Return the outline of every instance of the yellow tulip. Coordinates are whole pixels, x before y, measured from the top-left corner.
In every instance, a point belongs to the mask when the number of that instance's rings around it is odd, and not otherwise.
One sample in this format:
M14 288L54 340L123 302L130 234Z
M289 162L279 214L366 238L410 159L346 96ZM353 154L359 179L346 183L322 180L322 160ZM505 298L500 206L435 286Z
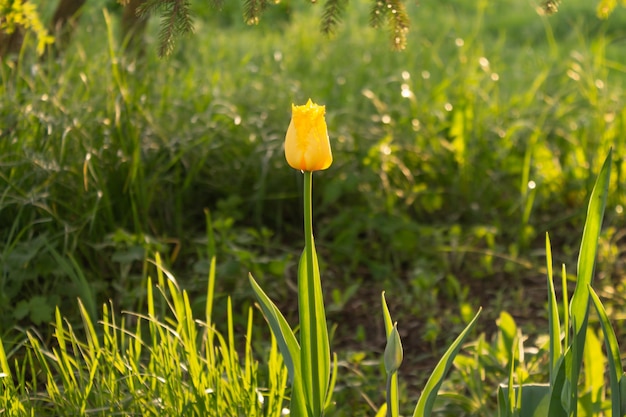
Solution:
M325 106L321 106L313 103L310 98L305 105L299 106L292 104L292 118L287 131L285 142L285 156L288 163L292 168L304 171L314 171L327 169L332 164L332 156L325 118Z

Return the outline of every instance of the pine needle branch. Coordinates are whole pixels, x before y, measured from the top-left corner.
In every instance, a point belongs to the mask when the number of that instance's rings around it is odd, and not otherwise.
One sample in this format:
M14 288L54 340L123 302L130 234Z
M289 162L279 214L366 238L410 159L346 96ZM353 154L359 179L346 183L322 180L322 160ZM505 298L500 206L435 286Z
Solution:
M244 21L249 25L254 25L258 24L261 15L263 11L267 8L268 4L268 0L244 0Z
M147 17L152 14L154 14L161 10L165 5L165 3L169 3L169 0L147 0L137 8L137 14L141 17Z
M324 6L321 25L321 29L323 33L329 35L334 33L338 24L341 20L341 17L345 9L345 5L347 4L348 0L327 0Z
M370 25L375 28L379 28L382 24L383 19L386 13L386 2L383 0L374 0L373 6L370 12Z
M215 9L220 10L223 8L225 1L226 0L211 0L211 6Z
M166 3L170 7L164 11L161 19L162 23L162 27L159 36L160 41L159 52L159 57L169 56L173 50L175 43L175 37L193 32L193 25L189 8L189 4L187 0L172 0Z
M139 16L145 17L150 14L160 13L161 17L161 29L159 35L159 44L158 55L161 57L169 56L174 48L176 38L193 32L193 24L190 7L189 0L148 0L139 7L137 12Z
M560 2L560 0L544 0L543 4L542 5L542 10L544 14L550 15L555 13L558 11L558 7Z
M409 28L409 17L403 0L388 0L389 9L392 31L393 33L392 40L394 48L398 50L403 50L406 46L406 38Z
M410 20L403 0L375 0L374 4L370 12L370 25L376 28L381 26L384 18L387 18L392 34L392 42L394 49L401 50L406 47L406 38L409 28L409 24Z

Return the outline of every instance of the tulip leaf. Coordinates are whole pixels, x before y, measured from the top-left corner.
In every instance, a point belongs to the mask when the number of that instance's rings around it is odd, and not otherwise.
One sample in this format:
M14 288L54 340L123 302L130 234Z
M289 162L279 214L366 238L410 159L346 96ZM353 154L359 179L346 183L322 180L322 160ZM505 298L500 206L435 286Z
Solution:
M390 333L393 328L393 323L388 307L385 296L385 292L383 291L381 295L381 299L383 311L383 315L385 327L386 337L388 337Z
M300 348L294 334L286 320L282 314L276 306L260 287L251 274L249 274L250 283L259 303L262 311L276 339L281 353L288 371L289 378L292 383L295 379L299 378L300 370Z
M332 402L332 397L330 393L334 392L335 387L337 379L338 361L337 353L333 353L332 360L332 369L331 373L329 386L327 391L328 393L324 406L324 410L330 407Z
M511 417L511 413L509 409L509 402L506 398L508 394L506 394L504 388L506 387L501 384L498 388L497 399L498 397L498 417Z
M249 280L264 315L270 326L278 345L288 371L289 379L292 385L291 399L290 404L290 416L295 417L306 417L311 414L306 410L306 401L303 390L300 357L300 347L296 338L287 321L277 307L265 293L254 279L249 273Z
M578 271L577 284L571 302L571 314L577 318L577 324L575 328L575 333L579 333L586 321L585 318L589 301L589 286L592 282L598 240L606 204L611 167L611 158L612 152L609 152L592 191L587 210L587 215L582 238L578 261Z
M552 259L550 240L548 235L546 232L546 256L547 270L548 292L548 310L549 332L550 343L549 354L549 364L550 382L553 382L556 375L556 363L562 352L560 324L558 309L558 305L556 297L553 278Z
M517 345L513 343L514 341L511 342L510 351L509 370L507 390L506 389L505 394L509 394L504 398L508 403L508 415L514 416L516 411L518 407L515 396L516 392L514 388L515 363L515 348Z
M609 378L611 390L612 416L621 416L621 402L620 381L623 371L617 339L609 320L606 312L599 298L591 286L589 288L591 299L598 314L603 332L605 341L608 361L609 373Z
M430 376L419 399L412 417L429 417L433 407L439 389L443 382L445 376L452 364L461 347L463 342L473 328L482 310L482 307L461 333L449 347L439 362Z
M300 333L301 359L303 386L308 406L312 408L313 415L318 417L322 413L326 400L330 377L330 351L328 333L322 293L318 262L314 244L311 238L310 246L305 248L300 260L298 276L298 286L300 321ZM312 260L312 268L309 268L307 260L310 256Z
M576 285L570 305L573 331L571 367L567 368L568 383L571 388L570 409L575 409L577 401L577 388L583 356L586 335L590 294L589 290L593 277L598 241L605 209L611 169L612 151L610 151L603 165L592 190L588 206L586 219L579 253Z
M567 288L567 274L566 265L562 264L561 272L562 280L562 290L563 308L564 314L563 319L564 339L562 344L563 348L562 350L569 346L570 322L569 315L569 296Z
M567 349L564 356L560 357L557 363L556 372L554 378L551 382L552 391L550 397L550 402L547 416L554 417L567 417L568 414L564 407L564 403L565 399L562 399L566 382L566 367L567 362L571 362L571 350Z
M526 384L514 386L511 393L508 385L500 385L498 394L500 417L517 415L520 417L544 417L549 415L548 411L551 389L550 384ZM517 398L521 398L519 409L516 414L511 412L512 407L510 403L510 397Z
M619 415L622 416L626 415L626 373L622 373L619 383L620 394L621 402L620 407L620 411Z

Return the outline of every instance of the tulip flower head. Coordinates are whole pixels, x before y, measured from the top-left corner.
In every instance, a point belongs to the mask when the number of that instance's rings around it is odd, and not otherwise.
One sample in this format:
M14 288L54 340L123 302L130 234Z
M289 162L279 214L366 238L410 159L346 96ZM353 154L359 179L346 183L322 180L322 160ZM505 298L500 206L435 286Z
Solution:
M325 106L321 106L313 103L310 98L305 105L300 106L292 105L292 118L287 131L285 142L285 154L287 162L292 168L304 171L314 171L327 169L332 164L332 156L325 118Z

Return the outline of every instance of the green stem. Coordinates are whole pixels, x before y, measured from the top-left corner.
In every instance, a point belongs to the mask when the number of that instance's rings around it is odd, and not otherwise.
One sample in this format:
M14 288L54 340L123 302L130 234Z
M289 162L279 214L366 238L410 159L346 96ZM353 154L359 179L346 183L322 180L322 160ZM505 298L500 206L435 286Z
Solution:
M301 329L309 333L301 336L301 340L306 337L309 341L301 343L303 355L304 353L303 361L310 373L304 376L309 385L308 390L310 397L310 402L309 407L315 417L320 416L322 411L320 408L321 400L323 393L319 392L320 383L317 368L319 355L318 348L318 335L316 317L315 312L316 308L314 262L314 241L312 227L312 172L304 171L304 227L305 241L306 277L307 299L302 302L300 306L301 309L308 309L307 319L308 323Z
M314 271L313 259L314 243L312 227L312 171L304 171L304 223L305 245L308 277L313 277ZM311 301L314 302L313 296L314 296L313 286L311 285L310 291ZM312 280L308 284L313 284ZM313 303L309 305L314 307Z
M389 417L393 417L393 412L392 410L393 406L392 404L393 400L391 391L392 379L393 373L387 375L386 391L387 411L386 416Z

